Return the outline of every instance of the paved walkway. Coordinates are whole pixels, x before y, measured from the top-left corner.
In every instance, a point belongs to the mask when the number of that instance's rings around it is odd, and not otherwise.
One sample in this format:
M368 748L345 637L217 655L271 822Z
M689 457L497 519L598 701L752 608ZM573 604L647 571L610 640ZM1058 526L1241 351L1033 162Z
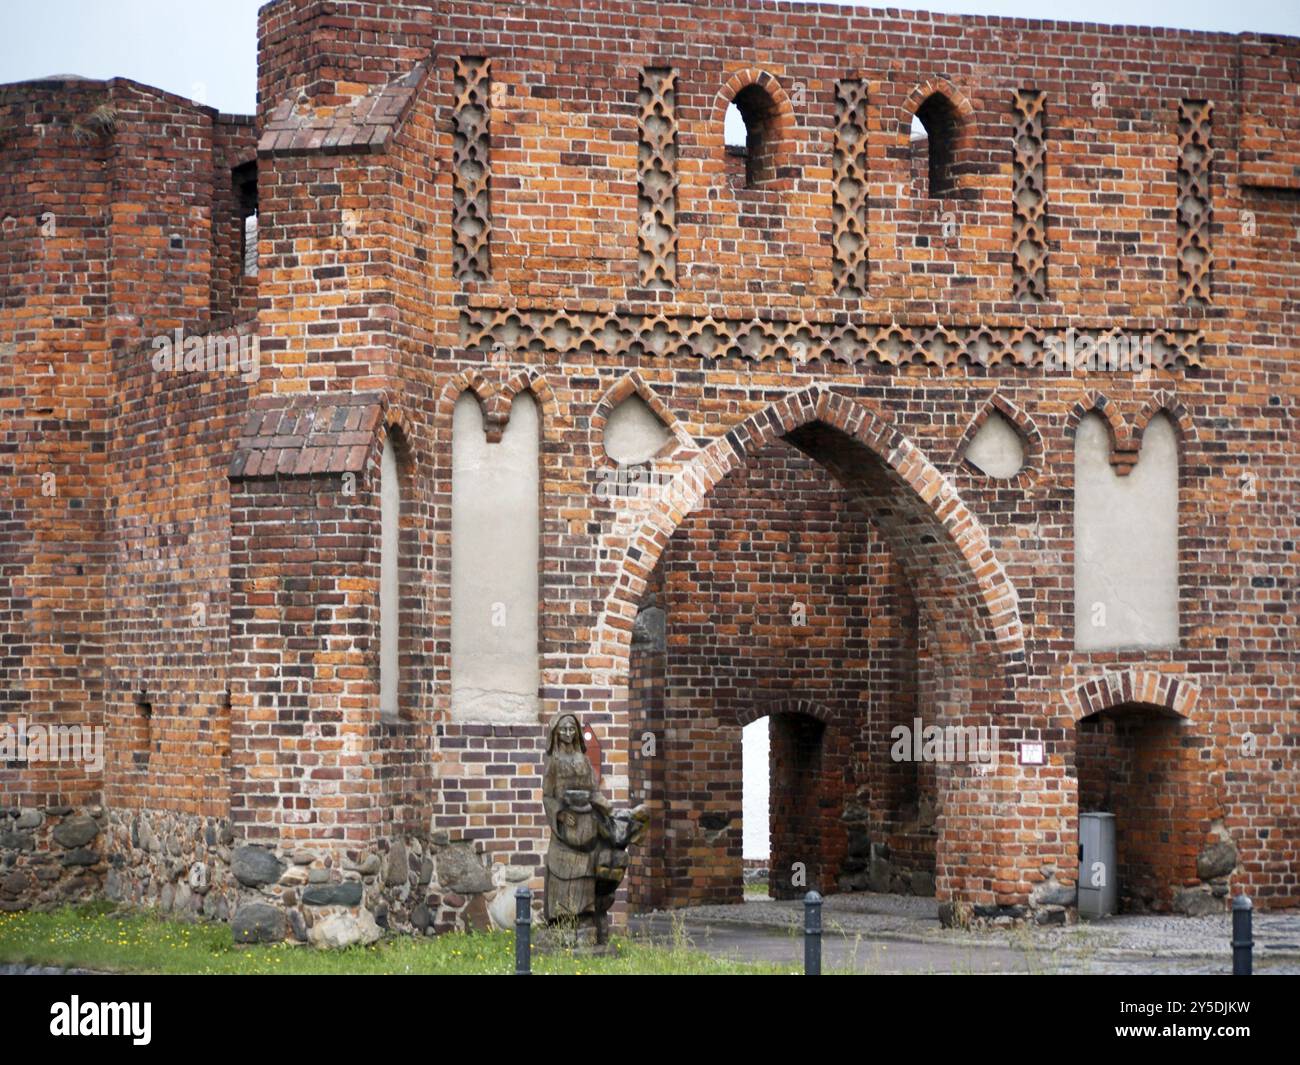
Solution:
M883 973L1231 973L1230 914L1195 918L1159 915L1127 915L1055 928L1021 927L975 932L941 928L934 900L907 896L855 893L828 897L823 908L824 967ZM662 940L684 935L699 949L727 958L801 961L803 902L756 899L732 906L704 906L632 917L632 933ZM1254 965L1257 972L1300 974L1300 912L1256 913Z

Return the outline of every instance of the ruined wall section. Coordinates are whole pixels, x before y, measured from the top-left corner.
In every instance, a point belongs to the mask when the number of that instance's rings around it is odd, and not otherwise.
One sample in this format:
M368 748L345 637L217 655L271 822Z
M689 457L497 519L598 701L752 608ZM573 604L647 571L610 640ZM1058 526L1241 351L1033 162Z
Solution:
M214 123L213 136L211 251L212 275L210 319L219 324L226 318L242 321L257 315L257 274L249 270L249 263L256 263L256 246L250 251L246 248L243 221L245 207L241 202L240 191L235 182L236 172L256 171L256 130L252 116L219 115Z
M217 297L215 259L229 259L237 235L213 230L214 205L230 188L232 159L253 150L251 125L129 81L92 82L73 79L6 87L4 93L15 128L13 148L3 154L7 207L15 234L33 228L31 240L5 241L10 263L4 322L17 342L5 355L5 372L17 374L6 440L34 460L35 499L68 512L57 521L26 504L6 542L15 550L3 607L21 638L7 643L20 651L46 630L59 642L40 657L69 674L53 685L17 661L5 670L5 721L19 713L36 722L94 729L104 757L95 768L67 763L5 768L1 776L16 817L36 832L5 839L41 867L9 903L50 902L102 885L108 840L105 806L125 811L142 804L191 816L227 810L224 658L228 511L225 468L232 426L256 366L255 329L229 325L238 305L232 291ZM155 337L167 337L169 349L197 336L198 360L157 363ZM226 329L216 369L206 339L216 313ZM30 475L16 467L16 488ZM254 291L245 285L245 311Z
M0 636L4 645L0 703L1 718L9 727L93 729L103 726L104 612L104 539L102 489L110 417L102 401L109 384L106 328L109 300L110 142L102 123L111 98L104 84L73 80L7 86L0 90L0 122L4 146L0 166L0 224L4 231L0 285L0 443L5 453L3 576L0 580ZM99 802L103 775L76 761L31 763L16 756L0 765L0 791L14 811ZM32 839L13 840L21 851Z

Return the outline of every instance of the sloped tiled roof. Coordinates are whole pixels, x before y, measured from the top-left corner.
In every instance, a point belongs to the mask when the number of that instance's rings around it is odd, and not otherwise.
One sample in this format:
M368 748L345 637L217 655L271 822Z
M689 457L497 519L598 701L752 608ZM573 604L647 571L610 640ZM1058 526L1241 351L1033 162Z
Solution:
M381 393L340 394L332 395L267 396L256 400L244 423L228 475L233 479L284 476L304 476L362 471L369 448L384 411Z
M334 107L314 109L308 105L301 108L294 99L285 99L273 110L264 127L258 147L260 153L277 154L376 152L384 149L391 135L399 126L428 70L428 62L421 62L406 75L360 96L350 103Z

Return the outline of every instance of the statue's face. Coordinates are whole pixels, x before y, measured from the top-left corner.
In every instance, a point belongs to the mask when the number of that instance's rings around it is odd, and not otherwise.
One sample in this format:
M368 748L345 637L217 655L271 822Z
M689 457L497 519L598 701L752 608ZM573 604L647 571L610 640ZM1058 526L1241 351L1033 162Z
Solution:
M565 746L571 746L576 742L578 733L576 723L572 718L566 717L558 726L557 733L560 740Z

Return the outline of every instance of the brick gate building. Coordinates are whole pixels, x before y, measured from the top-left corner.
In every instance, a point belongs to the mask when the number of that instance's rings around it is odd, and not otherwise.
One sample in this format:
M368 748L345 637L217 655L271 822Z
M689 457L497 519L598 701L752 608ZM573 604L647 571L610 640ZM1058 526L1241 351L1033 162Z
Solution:
M14 908L100 892L305 937L327 912L418 930L484 924L538 875L547 834L538 791L545 721L572 710L596 736L607 794L650 804L655 820L627 887L633 907L740 899L740 727L771 718L773 892L878 890L937 894L946 915L1067 920L1076 897L1078 812L1116 814L1120 897L1128 909L1219 911L1231 889L1274 907L1300 902L1297 543L1300 42L1289 39L723 0L709 4L275 1L260 12L257 119L229 116L132 82L59 78L0 87L0 439L9 467L0 512L0 695L13 743L0 770L0 907ZM39 756L29 740L56 726L106 738L103 767ZM746 130L728 145L729 106Z

